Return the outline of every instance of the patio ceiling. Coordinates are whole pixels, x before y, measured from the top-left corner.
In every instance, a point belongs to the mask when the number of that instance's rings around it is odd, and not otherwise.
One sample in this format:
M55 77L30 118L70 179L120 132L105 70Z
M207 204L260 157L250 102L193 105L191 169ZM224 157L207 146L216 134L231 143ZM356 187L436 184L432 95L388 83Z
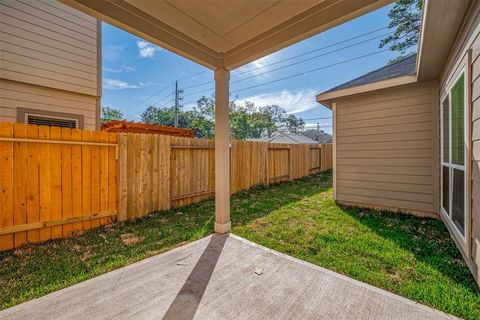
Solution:
M259 1L251 0L221 1L137 0L105 0L101 1L83 0L59 0L69 5L147 40L212 69L222 68L231 70L278 50L390 3L394 0L265 0Z

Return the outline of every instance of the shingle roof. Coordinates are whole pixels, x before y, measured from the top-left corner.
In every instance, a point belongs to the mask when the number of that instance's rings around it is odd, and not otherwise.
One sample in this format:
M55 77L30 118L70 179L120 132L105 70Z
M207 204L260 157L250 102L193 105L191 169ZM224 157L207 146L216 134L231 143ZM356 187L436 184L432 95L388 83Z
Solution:
M279 132L281 133L278 133L274 136L270 138L248 139L250 141L266 142L275 143L296 144L316 144L317 142L309 138L302 134L291 134L285 133Z
M414 74L416 70L416 63L417 53L409 56L394 63L385 66L379 69L377 69L359 77L323 92L326 93L339 90L358 86L380 81Z
M332 136L329 134L325 132L312 129L304 132L302 134L313 140L317 141L316 142L321 144L332 143Z

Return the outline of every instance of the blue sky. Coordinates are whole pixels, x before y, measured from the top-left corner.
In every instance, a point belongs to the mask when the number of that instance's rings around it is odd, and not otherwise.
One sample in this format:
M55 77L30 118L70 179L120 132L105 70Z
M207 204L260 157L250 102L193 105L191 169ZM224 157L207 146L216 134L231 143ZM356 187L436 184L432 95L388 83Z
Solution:
M389 21L387 14L391 7L390 5L303 41L232 71L231 82L242 80L231 84L231 99L253 101L256 105L279 104L289 112L306 119L307 126L316 126L317 121L325 132L331 132L331 111L315 102L315 95L320 92L384 65L397 54L378 49L379 42L390 29L380 29L386 27ZM184 109L190 109L202 95L211 96L213 92L213 72L208 69L119 29L103 23L103 82L102 105L120 109L128 119L139 121L139 116L149 105L172 106L175 79L179 81L179 87L184 89ZM274 80L309 71L316 68L320 70L285 80L269 83ZM339 44L334 44L375 30L379 31ZM363 58L343 63L343 61L370 54L374 54ZM245 90L242 89L264 83L268 84ZM289 58L293 59L273 65L267 65ZM276 71L272 69L294 64ZM310 58L310 60L296 64L294 63ZM207 82L210 84L189 88ZM308 53L313 50L317 52Z

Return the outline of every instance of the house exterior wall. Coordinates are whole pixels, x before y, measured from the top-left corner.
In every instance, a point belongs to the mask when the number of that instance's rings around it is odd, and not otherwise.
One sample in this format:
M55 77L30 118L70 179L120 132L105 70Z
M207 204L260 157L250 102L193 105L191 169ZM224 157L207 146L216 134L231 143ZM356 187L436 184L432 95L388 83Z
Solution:
M422 215L437 215L439 206L438 185L439 168L438 163L438 86L436 82L407 85L335 100L334 113L334 159L336 166L334 174L335 197L338 202L396 210L400 210Z
M467 192L467 206L469 206L469 212L467 212L467 219L470 223L470 235L465 246L446 220L445 222L464 257L477 281L480 282L480 1L473 1L469 11L466 16L462 27L459 32L455 43L451 50L448 60L444 67L440 80L440 94L443 94L451 85L462 71L466 73L467 98L466 108L469 118L470 128L465 128L470 130L467 134L471 137L467 146L470 160L470 166L467 173L467 181L469 188Z
M56 1L41 0L37 1L19 0L8 0L0 2L0 121L17 121L18 108L26 108L59 113L69 113L83 116L86 129L95 129L98 124L99 99L101 95L101 53L101 39L100 24L98 20Z

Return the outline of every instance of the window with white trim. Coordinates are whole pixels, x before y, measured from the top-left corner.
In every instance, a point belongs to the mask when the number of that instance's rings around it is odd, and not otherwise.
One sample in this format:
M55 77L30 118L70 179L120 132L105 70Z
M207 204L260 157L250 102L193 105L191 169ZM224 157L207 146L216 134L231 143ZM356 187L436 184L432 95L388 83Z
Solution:
M467 159L466 145L467 145L465 132L466 124L466 97L465 74L463 71L456 80L441 103L441 130L442 148L441 153L442 157L441 176L441 208L442 212L448 219L459 233L464 240L465 234L467 218L466 209L466 167Z

